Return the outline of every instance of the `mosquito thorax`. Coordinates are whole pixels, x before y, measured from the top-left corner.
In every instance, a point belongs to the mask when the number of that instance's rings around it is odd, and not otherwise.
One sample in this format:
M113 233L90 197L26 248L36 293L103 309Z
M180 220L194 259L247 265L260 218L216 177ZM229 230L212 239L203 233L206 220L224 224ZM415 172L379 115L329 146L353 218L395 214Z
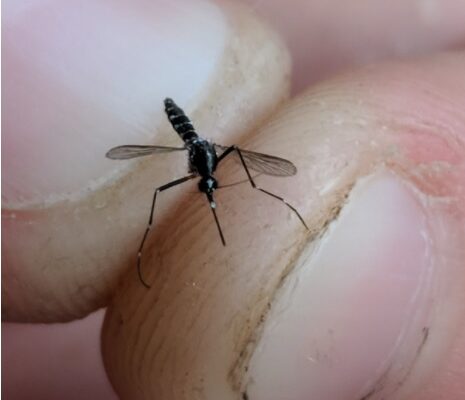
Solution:
M212 193L218 188L218 184L216 179L215 178L210 176L211 177L205 177L200 180L198 184L199 191L203 192L204 193Z

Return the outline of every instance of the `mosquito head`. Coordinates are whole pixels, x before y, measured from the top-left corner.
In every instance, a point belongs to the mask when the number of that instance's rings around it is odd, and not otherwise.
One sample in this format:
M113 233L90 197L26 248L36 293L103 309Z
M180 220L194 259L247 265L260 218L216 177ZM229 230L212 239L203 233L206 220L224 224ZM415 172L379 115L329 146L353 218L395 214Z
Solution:
M206 195L211 194L218 188L218 184L216 179L215 178L210 176L211 177L205 177L200 180L198 185L199 191L208 194Z
M170 98L166 98L164 101L165 106L172 106L174 105L174 101Z

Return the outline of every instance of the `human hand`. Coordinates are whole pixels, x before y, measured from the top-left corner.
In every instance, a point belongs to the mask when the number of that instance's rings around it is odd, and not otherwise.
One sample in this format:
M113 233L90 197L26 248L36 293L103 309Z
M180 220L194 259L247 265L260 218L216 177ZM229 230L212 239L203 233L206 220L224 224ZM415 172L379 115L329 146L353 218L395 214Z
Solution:
M442 115L444 101L431 105L432 99L423 93L425 85L460 110L460 72L462 59L445 56L434 61L422 60L410 64L393 65L358 72L319 87L276 117L276 122L270 127L239 139L239 135L250 130L285 97L287 68L285 53L276 42L270 48L270 33L257 34L255 22L240 12L231 27L239 27L238 21L242 21L240 31L245 38L239 41L238 51L231 51L229 46L219 45L212 67L206 72L203 81L196 74L195 79L182 80L182 85L176 86L178 79L162 81L167 87L158 87L163 72L154 73L159 99L168 95L175 97L181 105L187 102L190 94L194 100L191 103L198 104L198 112L193 105L193 113L190 113L199 131L208 132L205 136L209 136L216 141L230 143L236 141L250 148L288 157L299 167L298 177L281 181L262 179L264 188L271 186L301 208L305 217L320 234L326 221L331 220L331 210L339 210L346 188L387 164L386 170L394 173L394 176L384 174L374 193L388 193L399 201L398 207L405 206L401 221L394 219L396 213L386 213L392 229L383 229L381 239L389 241L375 242L380 248L389 248L385 243L396 243L396 254L382 256L385 263L376 263L376 276L357 275L361 287L346 278L346 286L336 293L334 291L335 278L346 272L353 276L359 271L369 274L374 263L365 264L365 268L360 263L340 265L340 269L332 269L330 273L324 273L328 268L312 268L311 282L308 281L302 287L317 296L318 308L304 307L305 315L312 327L312 331L300 330L307 335L314 334L310 350L304 352L309 358L304 365L310 368L328 368L328 363L311 354L319 348L313 342L322 340L318 336L323 330L317 330L328 325L336 325L348 318L354 324L350 330L348 324L336 330L340 347L332 352L323 346L322 356L339 366L338 355L344 354L346 364L352 371L360 372L357 378L349 379L349 384L365 378L367 385L374 379L364 373L372 368L373 363L380 362L392 343L392 336L380 337L379 332L365 329L366 338L356 328L362 326L378 327L376 319L367 320L366 317L378 318L381 316L359 311L361 306L368 304L377 309L382 306L391 311L390 331L394 335L402 328L400 317L394 311L403 309L413 286L428 295L430 286L419 286L419 279L425 276L426 270L419 260L409 259L412 275L404 275L405 268L394 256L403 257L407 253L422 254L411 249L421 249L421 242L415 234L422 220L419 216L432 210L416 210L414 206L418 201L415 190L419 190L430 195L429 189L444 189L454 201L458 218L454 222L442 215L439 216L442 225L447 224L447 239L451 242L447 249L437 250L435 255L447 261L447 267L434 269L445 270L441 281L455 280L461 282L459 272L453 270L454 261L463 261L463 254L454 253L460 246L455 247L451 239L463 240L463 234L454 223L460 223L462 202L459 200L460 193L449 193L454 187L460 188L460 175L455 175L458 181L450 181L449 173L444 180L447 187L438 186L438 176L417 176L419 161L423 169L434 161L444 161L444 146L438 151L440 142L436 140L425 141L416 134L418 129L407 135L404 128L424 127L418 123L418 119L406 123L401 112L416 106L412 111L416 116L423 116L427 122L439 120L431 108L437 109ZM218 337L206 335L209 351L220 349L227 353L215 360L225 368L237 349L228 354L228 347L234 342L234 331L223 329L224 320L232 316L228 312L235 310L239 312L235 330L254 333L254 329L249 329L246 318L256 318L263 313L263 302L274 297L276 306L272 311L279 307L280 292L269 290L283 272L282 268L289 266L295 272L286 279L287 284L296 278L303 279L295 269L289 259L300 247L304 248L310 239L295 220L287 220L286 210L282 210L280 205L254 194L245 184L219 196L219 210L225 211L221 217L229 243L226 249L216 248L217 243L216 232L202 203L198 204L195 200L188 210L188 218L183 221L177 207L181 198L192 198L181 191L163 197L162 207L157 210L160 223L151 240L155 243L155 253L163 254L165 268L156 269L158 254L154 254L151 260L147 259L147 269L153 263L151 276L160 285L179 290L182 296L175 296L165 292L164 299L157 307L152 307L153 293L159 292L154 288L150 295L144 290L135 279L133 264L134 250L140 235L141 226L145 224L147 205L155 184L155 170L157 183L163 183L183 172L183 162L167 165L164 160L156 159L130 167L131 178L123 178L126 182L118 186L94 191L89 196L84 195L78 207L73 202L63 215L62 202L59 207L49 207L45 213L37 210L26 213L27 218L39 215L41 223L45 222L54 235L51 240L58 240L57 245L35 249L40 252L32 255L27 254L31 249L24 250L24 243L35 242L38 238L50 239L50 235L39 235L30 227L11 238L21 237L14 244L20 247L12 254L26 253L28 263L22 264L19 271L24 274L19 282L21 285L9 291L16 301L24 307L13 307L6 311L15 311L20 316L13 319L31 320L69 319L85 313L104 302L108 295L113 291L121 272L129 266L131 268L126 278L129 282L124 290L125 296L119 297L117 303L121 308L115 308L112 315L115 315L116 311L125 312L133 306L138 310L128 326L128 322L120 332L126 336L121 347L112 346L112 340L118 340L118 335L106 341L107 364L115 385L121 385L119 390L122 393L130 393L132 387L131 379L122 378L127 370L120 370L115 367L122 364L112 363L112 357L123 357L117 350L131 345L130 333L139 326L142 320L149 326L151 318L156 318L159 312L167 312L169 308L163 305L163 301L176 301L176 313L183 318L183 310L190 310L192 305L184 302L184 297L193 293L201 293L195 298L215 302L215 295L229 299L218 310L222 318L212 318L210 314L201 313L192 315L196 318L195 325L206 328L202 321L213 321L211 329L221 334ZM79 143L94 152L84 164L86 171L79 171L80 163L73 160L69 152L63 158L88 180L86 173L99 171L94 165L87 165L100 156L99 146L104 150L116 144L124 144L130 141L139 142L145 139L145 131L138 140L132 138L134 125L121 113L121 118L117 118L118 111L106 116L109 122L116 118L121 122L114 131L126 132L127 137L121 137L118 143L113 142L114 136L96 140L93 131L89 141L94 145L90 147L81 136L77 143L69 143L69 138L59 148L71 144L74 152ZM136 97L146 104L132 104L135 109L148 110L141 114L144 120L154 112L158 114L146 124L148 131L153 126L166 124L158 131L155 138L148 138L149 143L176 140L176 136L168 129L162 113L153 110L161 110L161 106L155 106L154 94ZM146 379L146 390L149 390L149 382L165 388L174 383L173 376L164 376L154 380L156 369L149 368L137 356L130 363L125 363L127 368L141 368L140 379ZM368 353L378 358L365 364L359 362L354 363L344 351L356 342L354 336L364 341L362 344L370 343L371 348L377 349ZM452 337L456 331L450 328L459 326L460 311L451 306L455 303L459 309L460 299L455 297L453 289L446 298L440 298L435 304L448 300L451 304L444 308L458 312L454 315L448 315L436 330L448 331ZM197 249L207 248L205 252L193 252L189 262L176 261L180 273L175 280L162 277L176 269L165 260L180 259L180 252L184 254L186 247L180 243L195 243ZM216 36L204 32L201 39L186 38L182 42L182 60L185 58L185 47L192 49L192 46L184 46L192 41L198 44L193 53L199 60L211 60L204 54L195 54L202 50L215 48L210 42L207 46L204 38ZM57 259L54 251L63 249L61 243L69 243L68 236L55 232L56 221L68 222L58 229L70 229L73 248L63 248L64 254L68 251L77 253L50 265L49 261ZM401 356L410 357L422 335L413 335L411 342L404 342L393 356L394 362L405 362ZM452 128L443 130L449 133L445 136L447 144L451 140L461 140L457 133L461 118L451 119L455 115L452 111L440 121ZM90 102L90 98L100 100L104 110L108 104L114 104L114 92L106 93L107 97L94 91L100 87L93 81L84 103ZM310 382L310 376L318 376L320 386L312 384L312 390L326 390L328 381L321 378L321 371L299 368L306 381ZM356 237L355 244L351 245L352 231L349 231L348 237L336 243L335 249L360 249L365 256L368 253L358 245L362 240ZM199 282L209 283L230 277L225 281L230 284L223 291L219 285L216 290L186 286L186 282L200 285ZM350 193L349 199L357 199L353 204L360 203L365 209L363 186L357 186ZM279 374L280 379L286 381L285 371L276 367L270 369L260 368L262 379L268 379L266 374ZM46 298L47 301L34 302L36 292L27 290L35 285L54 298ZM336 185L328 188L322 200L315 196L318 187L321 189L331 176ZM364 239L380 239L373 233L379 222L373 226L368 224L375 217L363 221L368 236ZM232 70L220 64L233 55L241 61L238 68ZM388 212L391 202L387 205L376 199L374 206L380 206L373 211L373 217ZM189 220L203 218L202 235L190 228ZM197 343L192 345L191 339L200 333L195 329L186 333L185 345L197 350ZM353 300L358 298L347 295L360 288L360 298L363 302L356 311ZM41 268L38 268L37 255L40 254L39 260L49 267L47 279L42 279ZM463 173L463 154L458 146L457 174ZM6 220L7 228L18 229L18 215L23 213L15 210L16 220ZM153 69L158 63L143 62L134 57L127 57L138 66L149 65ZM179 64L179 53L173 55L171 66L162 66L167 72ZM153 346L157 346L157 334L164 338L169 330L162 329L160 334L146 333L153 338ZM165 237L163 244L157 244L161 235L168 235L175 244L172 249ZM260 397L260 383L250 389L250 396ZM400 243L392 242L402 232L413 229ZM208 110L207 104L216 104L222 118ZM81 132L83 129L76 125L76 120L70 118L70 130ZM331 379L331 386L345 389L334 381L334 369L326 377ZM399 275L412 286L403 286L403 292L399 292ZM320 65L326 59L323 52L313 55ZM313 285L325 282L323 293L313 290ZM91 289L86 291L84 298L74 289L84 286ZM288 332L284 332L284 337L296 344L300 342ZM263 226L280 227L263 235ZM110 80L123 87L123 93L127 88L126 81ZM342 214L341 220L332 227L344 231ZM213 346L217 338L226 341L226 344L218 347ZM63 262L79 265L79 268L63 268ZM145 307L132 301L143 295ZM360 347L354 346L351 354L360 356ZM214 371L207 370L207 379L215 379ZM113 221L100 224L98 219L110 217ZM214 17L203 28L212 30ZM81 101L69 109L81 111ZM315 313L324 313L325 318L334 318L332 321L319 318ZM141 351L140 343L134 342L134 352ZM76 225L81 227L79 231L86 232L86 237L76 233ZM351 203L343 207L350 217ZM187 87L185 82L197 85L197 90ZM191 282L182 274L195 274ZM4 281L5 285L13 284L6 274ZM141 75L141 82L146 83L148 73ZM21 182L23 187L29 187L16 176L13 182ZM93 60L92 56L82 62L87 66ZM445 75L457 85L457 88L441 76ZM398 85L382 85L394 79ZM436 139L435 128L428 138ZM266 256L258 261L260 268L257 268L257 255ZM375 293L378 298L372 299L365 295ZM274 53L265 57L262 52L267 50ZM346 389L342 392L350 399L351 393ZM101 115L89 115L100 122ZM278 59L273 65L266 62L270 59ZM103 131L104 123L94 123ZM25 172L30 172L31 165L23 167ZM177 331L182 332L182 323L176 326ZM374 135L386 127L382 136ZM207 267L200 271L197 266L205 264ZM297 379L297 371L288 370ZM327 65L337 64L334 60L327 61ZM418 88L411 83L421 80ZM195 67L200 61L187 63ZM395 304L389 302L393 292ZM196 368L188 368L194 374L198 372ZM428 221L428 228L433 221L431 215ZM95 206L105 203L103 210ZM9 263L7 273L15 264ZM395 265L397 268L393 277L391 273ZM199 362L205 362L206 358L199 357ZM128 93L118 97L127 99ZM63 171L66 179L70 171ZM79 187L79 180L71 182ZM178 358L171 359L170 362L179 362ZM382 31L382 26L377 26L376 31ZM24 281L30 286L24 290ZM435 235L434 227L428 232ZM159 273L160 277L155 279L154 273ZM234 286L240 282L241 290ZM294 327L290 322L283 326ZM214 263L210 257L219 258ZM51 106L48 102L44 102L48 109ZM305 264L299 271L306 271ZM409 390L407 383L402 390ZM163 57L165 63L170 54ZM428 346L434 350L434 342ZM422 371L422 365L414 367ZM402 177L400 184L395 178ZM230 40L227 35L225 41L228 44ZM136 119L138 125L146 126ZM104 203L95 202L96 197ZM412 236L415 242L407 241ZM372 278L379 284L375 287ZM29 295L31 300L24 305ZM306 303L315 304L306 298ZM439 335L435 340L443 341ZM77 209L79 218L74 217ZM40 170L34 168L40 177ZM31 269L24 270L24 264ZM430 361L436 367L439 363ZM253 38L257 47L253 48ZM106 64L101 64L102 68L107 68ZM50 189L45 193L55 193ZM281 347L290 351L291 347ZM267 383L266 388L274 388ZM288 248L287 252L283 254L283 249ZM293 354L289 353L291 363ZM190 20L193 16L186 13ZM215 31L217 40L220 35ZM424 49L420 44L416 48ZM129 116L134 114L126 110ZM370 144L373 139L376 146ZM263 68L270 68L264 73ZM348 259L355 259L353 254ZM334 304L339 299L342 303ZM167 323L174 323L168 318ZM151 348L145 349L150 354ZM422 157L416 158L418 152ZM286 247L285 240L290 241ZM115 246L115 242L123 244ZM62 104L61 96L58 103ZM383 313L383 323L386 317ZM390 390L387 384L385 390ZM267 317L267 321L274 321Z

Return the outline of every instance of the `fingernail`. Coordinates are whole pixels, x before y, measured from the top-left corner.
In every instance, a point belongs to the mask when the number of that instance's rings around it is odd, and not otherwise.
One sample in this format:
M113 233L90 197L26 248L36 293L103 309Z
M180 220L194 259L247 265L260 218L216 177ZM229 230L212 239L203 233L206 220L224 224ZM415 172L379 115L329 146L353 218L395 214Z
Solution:
M406 182L389 173L380 173L358 182L337 220L332 223L317 248L308 249L274 301L249 367L246 389L249 399L364 399L376 393L381 398L396 391L408 378L428 335L428 320L431 308L430 300L432 260L428 229L423 206L416 193Z
M162 119L163 99L169 95L186 107L201 94L213 74L224 49L227 33L226 19L218 7L207 1L180 2L152 1L148 0L109 2L99 0L86 2L76 1L61 2L54 0L46 2L8 2L3 9L3 146L3 165L7 173L3 175L3 206L13 208L69 198L94 186L116 166L104 158L109 147L130 143L141 144L152 142L159 123Z

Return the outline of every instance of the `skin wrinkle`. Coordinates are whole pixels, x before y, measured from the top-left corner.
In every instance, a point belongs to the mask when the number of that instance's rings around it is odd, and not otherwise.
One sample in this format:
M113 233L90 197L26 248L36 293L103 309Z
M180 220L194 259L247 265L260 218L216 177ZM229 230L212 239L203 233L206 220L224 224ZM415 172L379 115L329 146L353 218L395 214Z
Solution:
M159 353L164 346L164 339L158 345L153 352L149 362L149 370L153 369L153 365ZM150 325L148 331L152 332L156 331L160 321L164 318L165 315L169 315L172 313L166 308L160 316L160 318L154 321L154 324ZM157 295L156 298L162 297L164 290L166 286L166 282L170 281L169 277L162 280L165 284L156 291ZM159 271L163 271L167 270L169 273L173 273L172 269L167 268L163 268L163 259L161 253L158 258L160 260L159 267ZM154 335L150 336L146 344L142 346L142 348L151 347L151 341L154 340ZM145 354L141 359L139 365L141 368L145 363ZM151 306L155 305L158 302L155 299L151 304ZM204 221L204 219L199 216L199 222ZM189 252L189 247L187 247L185 252ZM139 343L139 338L137 338L135 343ZM192 324L194 324L196 320L192 319ZM209 300L205 298L204 302L206 303ZM142 323L140 331L144 328ZM201 308L196 311L198 312ZM201 272L201 270L198 271Z
M398 384L398 388L403 385L410 375L422 352L428 340L430 333L430 328L428 327L423 327L421 334L422 335L420 344L419 345L414 358L407 372L404 377L400 380Z
M151 344L152 340L155 340L155 335L151 336L149 335L147 343L138 346L143 353L137 364L141 370L136 373L136 378L142 376L141 373L145 368L145 367L148 362L148 370L150 371L154 369L154 365L157 360L157 357L162 357L161 353L165 350L165 339L161 340L153 351L149 360L146 359L146 355L145 348L153 348ZM174 314L169 308L163 308L163 312L158 318L154 320L150 327L144 327L145 321L151 318L143 318L143 323L138 326L137 331L139 332L135 342L140 344L143 329L149 332L154 332L161 321L167 316ZM166 277L160 277L156 282L163 282L160 288L156 287L152 288L156 298L163 297L163 294L166 288L166 282L170 282L170 279ZM161 254L159 252L159 269L157 269L159 273L176 274L176 270L171 268L163 268L163 259ZM211 222L200 215L197 218L199 222L209 225ZM131 352L132 359L138 359L136 352ZM151 309L158 300L156 299L149 303ZM144 316L146 313L138 307L135 312L141 311ZM208 299L205 298L203 302L208 303ZM204 263L203 268L207 267L207 263ZM172 241L166 240L169 245ZM163 356L168 358L168 353ZM189 253L188 248L185 253ZM191 323L196 323L193 319ZM161 362L161 366L166 363ZM161 248L165 248L162 244ZM162 373L163 369L159 371Z
M400 115L395 123L389 123L392 131L402 132L402 136L407 135L420 135L427 140L432 140L436 139L437 144L441 146L442 153L447 152L447 159L443 160L435 158L434 161L448 161L453 164L460 162L460 150L464 150L464 145L458 136L453 135L450 127L439 122L441 121L432 121L424 119L420 120L402 119ZM447 131L448 131L447 136L441 133ZM440 155L445 158L445 153Z
M397 382L395 387L388 395L390 396L396 393L403 385L407 380L412 372L415 365L418 361L423 350L427 342L429 336L430 328L428 327L423 327L421 334L421 339L418 347L416 351L415 355L406 372L402 378ZM378 393L382 391L385 387L392 369L392 365L391 364L375 383L372 388L367 394L360 398L360 400L368 400Z
M389 372L390 374L391 368L393 366L389 366L386 370L381 376L375 383L373 387L367 394L360 398L360 400L367 400L369 399L384 389Z
M437 162L432 162L416 163L412 161L407 161L400 162L395 157L387 161L393 170L405 177L415 185L423 193L430 196L430 201L446 201L451 204L460 201L460 194L456 189L460 186L455 183L461 177L454 177L460 166L446 162L441 162L441 166L440 171L437 167ZM409 158L404 155L400 155L404 160ZM445 175L448 179L444 179Z
M164 307L162 315L158 319L151 321L151 318L142 318L143 323L137 324L137 330L135 339L135 343L140 344L136 347L143 353L140 357L137 352L127 349L130 353L129 360L131 364L139 366L134 372L134 377L136 381L142 376L142 372L145 368L147 362L151 371L156 359L164 348L165 339L158 343L152 354L150 360L145 360L148 355L143 349L151 348L151 342L156 339L148 334L145 343L141 343L144 332L154 332L166 315L170 315L172 312ZM156 282L162 282L162 287L153 287L151 291L146 295L155 295L154 299L149 302L144 302L147 306L147 311L139 306L135 309L130 318L134 318L138 319L138 314L140 313L145 316L158 301L158 300L169 286L168 282L170 281L169 275L175 273L174 269L163 268L164 262L163 254L158 249L158 247L154 247L149 246L149 253L147 258L154 258L153 252L157 253L158 266L156 270L157 274L165 274L163 277L158 275ZM171 247L177 244L168 238L161 237L162 227L164 224L171 225L171 219L168 215L160 224L160 228L158 232L153 232L153 241L161 243L159 247L165 249L166 254L171 253ZM195 214L193 218L184 218L182 214L178 218L189 221L189 225L181 227L187 231L196 226L204 217L199 214ZM187 195L178 201L182 203L182 202ZM187 243L186 252L190 251ZM186 214L186 216L192 217L192 214ZM146 293L142 292L142 298ZM145 323L151 323L147 327ZM199 207L204 205L199 203ZM135 304L140 304L138 300ZM174 208L179 210L178 206Z
M293 245L288 249L283 250L283 259L292 249L294 251L274 288L265 294L260 291L258 295L258 299L251 304L258 304L262 303L266 300L265 304L261 306L261 310L255 320L247 318L247 334L237 340L235 350L238 355L228 371L228 380L235 391L242 393L243 397L247 392L246 388L248 384L245 380L248 370L248 365L258 343L263 333L263 325L272 306L273 301L279 293L288 276L297 268L298 262L305 248L314 245L326 232L330 224L337 220L355 184L351 183L338 193L332 204L324 214L328 216L323 220L318 222L319 228L315 228L308 232L298 243ZM243 325L240 331L244 331Z

